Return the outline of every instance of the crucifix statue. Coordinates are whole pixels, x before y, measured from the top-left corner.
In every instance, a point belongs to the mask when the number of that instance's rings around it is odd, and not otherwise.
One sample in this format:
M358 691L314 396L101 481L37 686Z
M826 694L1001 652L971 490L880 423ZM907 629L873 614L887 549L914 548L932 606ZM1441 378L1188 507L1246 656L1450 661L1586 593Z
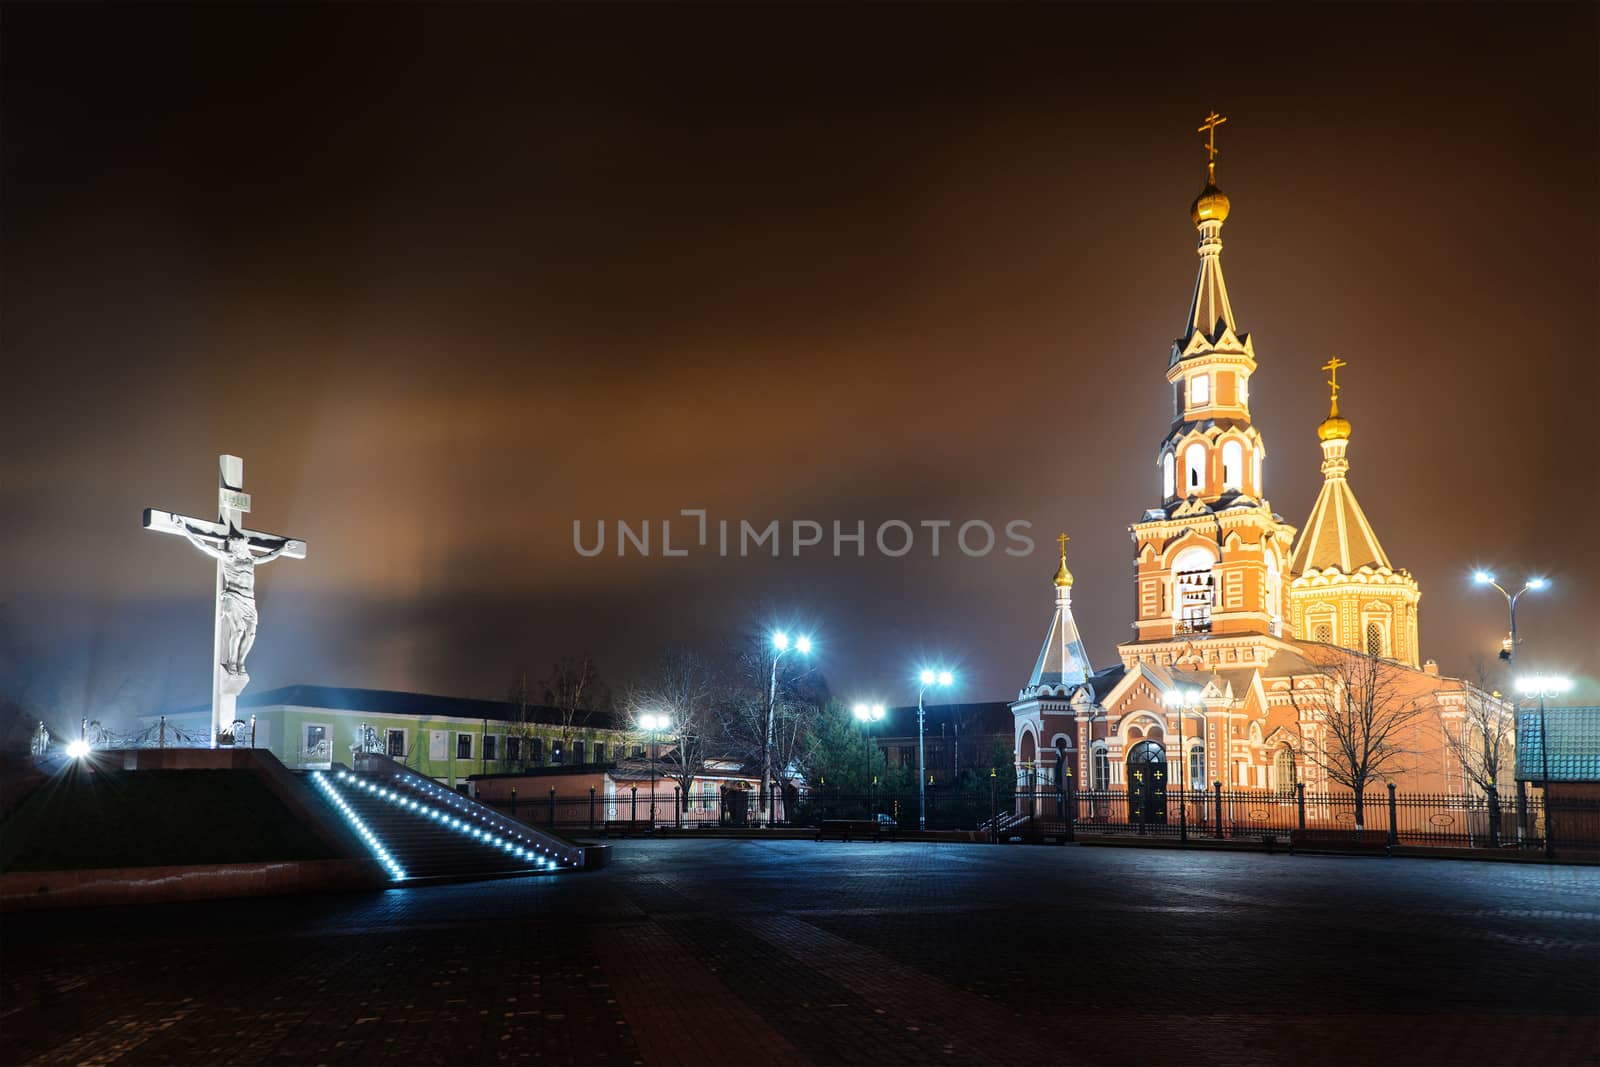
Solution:
M250 496L242 491L243 460L226 454L220 458L218 518L216 522L150 509L143 511L143 527L160 532L181 535L217 562L214 634L212 705L212 747L234 740L237 697L249 681L244 662L255 640L258 622L255 592L255 567L282 556L305 559L307 545L302 541L246 529L242 525L242 515L250 510Z

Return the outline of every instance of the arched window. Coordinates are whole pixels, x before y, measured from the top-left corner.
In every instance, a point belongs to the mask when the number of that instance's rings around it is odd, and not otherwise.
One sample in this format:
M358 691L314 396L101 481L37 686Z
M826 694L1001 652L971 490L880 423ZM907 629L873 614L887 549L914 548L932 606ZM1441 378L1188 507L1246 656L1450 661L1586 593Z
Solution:
M1091 788L1096 791L1103 791L1109 789L1110 779L1110 768L1108 752L1104 745L1098 745L1093 749L1091 764Z
M1315 642L1326 644L1331 643L1333 637L1331 624L1326 622L1320 622L1313 627L1312 638Z
M1231 439L1224 443L1222 448L1223 482L1224 489L1242 489L1243 463L1243 450L1239 441Z
M1367 623L1365 630L1365 642L1367 655L1376 657L1384 655L1386 650L1383 628L1382 624L1374 620Z
M1208 403L1210 399L1210 377L1205 374L1197 374L1190 379L1190 400L1191 406L1200 406Z
M1161 459L1163 499L1169 499L1175 496L1176 490L1175 485L1174 462L1172 452L1166 452Z
M1282 606L1281 573L1277 555L1270 549L1266 554L1266 575L1265 586L1266 608L1269 618L1269 631L1274 636L1282 636L1282 623L1281 612Z
M1260 497L1264 495L1262 476L1263 457L1259 447L1253 452L1254 468L1254 475L1253 492L1255 496Z
M1294 754L1291 748L1285 745L1276 752L1274 760L1274 784L1277 791L1286 792L1293 790L1296 783L1296 768Z
M1173 562L1175 593L1174 600L1174 613L1180 632L1191 633L1206 633L1210 631L1212 608L1215 602L1215 580L1212 568L1216 560L1207 548L1192 546L1178 553Z
M1192 790L1203 790L1205 786L1205 778L1206 774L1204 749L1200 744L1190 746L1189 755L1189 783L1188 788Z
M1205 482L1206 448L1201 442L1193 442L1185 449L1185 492L1191 494L1203 490Z

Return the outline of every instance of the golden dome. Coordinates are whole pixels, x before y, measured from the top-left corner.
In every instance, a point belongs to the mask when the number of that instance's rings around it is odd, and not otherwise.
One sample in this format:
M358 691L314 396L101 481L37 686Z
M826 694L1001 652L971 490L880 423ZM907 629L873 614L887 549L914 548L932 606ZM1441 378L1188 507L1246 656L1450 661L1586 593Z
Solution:
M1059 587L1072 587L1074 580L1073 576L1067 567L1064 555L1061 560L1060 565L1054 579L1054 584Z
M1224 222L1228 216L1230 209L1230 200L1213 184L1209 181L1191 205L1191 217L1195 225L1207 221Z
M1351 423L1339 414L1336 398L1331 401L1329 416L1319 426L1317 430L1319 440L1324 441L1349 438L1351 434Z

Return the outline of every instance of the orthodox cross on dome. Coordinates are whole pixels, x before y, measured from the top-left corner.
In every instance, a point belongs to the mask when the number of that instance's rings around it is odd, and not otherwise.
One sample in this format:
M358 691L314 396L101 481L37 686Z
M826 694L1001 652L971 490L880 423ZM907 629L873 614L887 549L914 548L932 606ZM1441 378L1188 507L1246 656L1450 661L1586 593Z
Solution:
M1337 382L1337 370L1348 365L1347 361L1343 361L1337 357L1333 357L1320 368L1331 373L1327 383L1331 389L1330 399L1336 409L1337 403L1337 396L1341 387Z
M1064 561L1066 544L1070 541L1070 537L1063 532L1057 538L1060 548L1060 555Z
M1205 119L1196 132L1207 134L1206 148L1208 155L1208 183L1214 183L1214 175L1215 159L1218 152L1215 145L1215 128L1226 122L1227 118L1212 110Z
M216 561L212 709L212 748L234 733L237 696L250 681L243 664L255 640L258 621L255 594L255 567L282 556L295 559L306 558L306 545L303 541L243 528L242 517L251 507L250 495L242 491L243 459L225 454L219 457L218 520L213 521L146 508L143 514L143 527L159 532L184 536L192 545Z

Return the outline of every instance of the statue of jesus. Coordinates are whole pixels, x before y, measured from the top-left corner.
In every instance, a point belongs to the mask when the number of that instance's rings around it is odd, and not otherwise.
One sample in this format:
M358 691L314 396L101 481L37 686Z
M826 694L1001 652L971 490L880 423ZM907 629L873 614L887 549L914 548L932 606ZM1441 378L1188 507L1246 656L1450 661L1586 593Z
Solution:
M228 674L246 677L244 661L254 643L258 622L255 594L255 566L271 561L284 553L291 543L290 539L280 539L278 545L259 557L254 555L250 538L231 526L225 542L215 546L209 543L189 523L183 523L183 533L197 549L222 563L223 587L220 597L220 612L226 626L224 642L225 658L221 665Z

